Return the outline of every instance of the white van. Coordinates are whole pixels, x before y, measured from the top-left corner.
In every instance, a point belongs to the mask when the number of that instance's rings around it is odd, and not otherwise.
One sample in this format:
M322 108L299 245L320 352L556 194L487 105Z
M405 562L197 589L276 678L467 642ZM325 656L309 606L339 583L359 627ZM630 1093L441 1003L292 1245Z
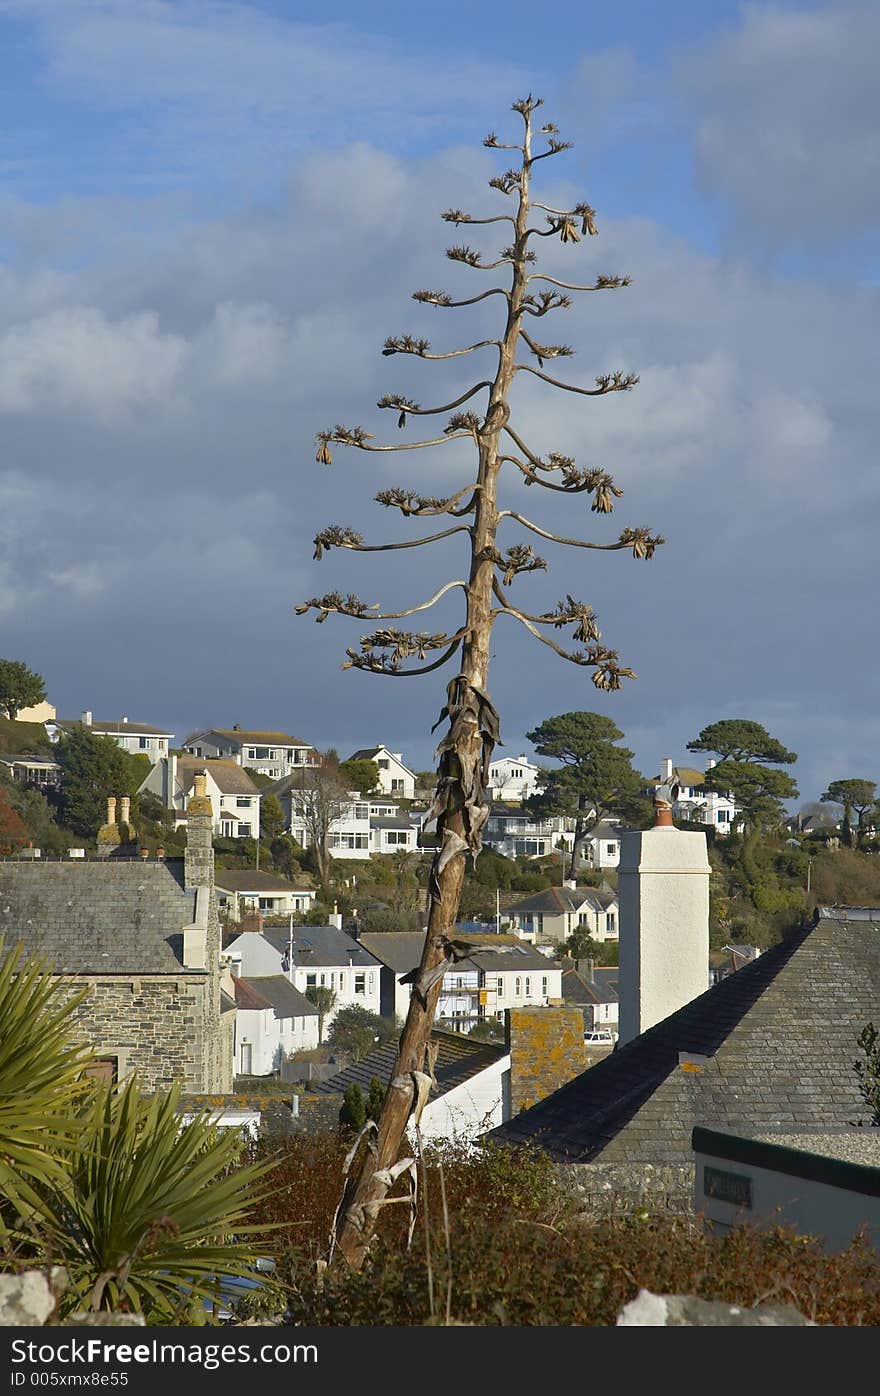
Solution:
M585 1032L584 1037L584 1041L586 1045L602 1045L610 1047L614 1045L617 1035L606 1029L602 1029Z

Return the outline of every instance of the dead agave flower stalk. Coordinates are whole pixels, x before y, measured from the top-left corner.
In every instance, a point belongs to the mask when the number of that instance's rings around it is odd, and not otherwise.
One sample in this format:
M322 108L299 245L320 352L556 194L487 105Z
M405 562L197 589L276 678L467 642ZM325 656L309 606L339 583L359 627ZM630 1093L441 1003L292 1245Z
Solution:
M395 412L401 430L415 417L445 415L449 421L433 436L404 445L379 445L363 427L334 426L317 434L317 461L329 466L334 444L368 452L429 449L466 439L476 452L476 479L446 498L424 497L411 489L383 489L375 499L406 517L446 514L452 526L407 542L370 544L354 529L334 525L315 536L316 559L334 547L366 552L425 546L459 533L468 537L468 578L450 581L424 602L396 612L332 591L297 608L302 613L314 608L319 622L332 613L378 622L402 619L433 607L447 592L461 590L464 603L461 624L450 632L408 632L381 625L348 651L345 666L398 677L432 671L461 655L436 726L448 724L438 746L437 786L426 823L436 823L437 846L430 873L428 929L421 963L407 977L413 985L410 1008L400 1041L397 1063L374 1138L358 1169L352 1169L336 1219L333 1251L354 1268L361 1265L393 1179L406 1127L422 1113L426 1067L430 1077L430 1033L445 970L469 950L454 934L467 856L477 857L488 813L488 770L500 723L487 689L491 634L498 616L511 617L563 659L592 670L592 682L603 692L618 689L623 678L636 676L601 644L593 608L568 596L554 611L531 613L513 604L508 590L519 576L548 565L523 542L498 548L498 530L505 521L553 543L594 550L631 550L635 558L650 558L662 540L644 528L626 528L615 541L601 543L556 535L514 510L499 508L498 485L503 466L520 471L525 483L572 495L586 493L596 514L610 513L621 491L603 468L578 469L568 455L535 452L512 427L509 396L517 374L527 373L562 391L592 398L630 390L639 379L621 370L601 373L587 386L562 381L544 371L546 361L572 357L571 346L535 339L527 332L527 317L537 319L572 305L572 294L613 290L629 285L629 277L602 274L583 286L534 271L536 239L553 237L568 247L597 234L594 209L586 202L561 210L531 199L531 182L535 163L567 150L550 122L536 130L535 114L542 100L530 97L513 104L524 125L522 142L502 145L493 133L483 144L517 153L519 164L488 182L513 204L511 211L480 218L458 209L445 211L444 219L457 225L510 224L501 256L492 261L468 246L451 246L446 254L466 275L498 272L507 282L458 300L445 291L419 290L412 297L421 305L443 308L466 307L497 296L504 305L500 336L436 354L427 339L406 334L386 338L382 352L439 361L488 350L495 354L494 368L452 402L426 407L402 395L386 393L376 405ZM589 642L585 649L567 649L545 632L571 624L575 643ZM534 138L543 138L544 148L533 153Z

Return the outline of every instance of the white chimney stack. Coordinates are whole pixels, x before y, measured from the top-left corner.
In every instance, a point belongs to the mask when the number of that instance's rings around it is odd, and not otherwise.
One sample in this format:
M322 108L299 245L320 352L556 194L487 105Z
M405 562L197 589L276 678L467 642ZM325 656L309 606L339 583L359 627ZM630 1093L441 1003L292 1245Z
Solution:
M671 806L662 801L657 804L657 826L644 831L628 831L622 834L618 872L620 997L620 1045L632 1040L707 990L709 942L709 866L705 833L675 829L671 820Z
M82 725L88 726L92 726L93 716L91 710L84 710L81 716Z
M661 775L662 780L667 781L672 779L673 771L673 763L670 757L665 757L662 762Z

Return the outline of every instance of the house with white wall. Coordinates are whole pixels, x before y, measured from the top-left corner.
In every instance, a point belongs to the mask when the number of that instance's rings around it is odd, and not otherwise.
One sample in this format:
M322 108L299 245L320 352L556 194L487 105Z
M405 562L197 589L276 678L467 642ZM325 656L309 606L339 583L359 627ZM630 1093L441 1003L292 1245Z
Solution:
M351 761L373 761L379 769L378 789L386 794L393 795L401 799L413 799L415 790L415 773L404 763L402 753L390 751L386 746L380 745L375 747L358 749L347 759Z
M243 913L256 910L266 917L307 912L313 909L317 894L316 889L295 883L276 874L253 869L236 869L216 868L215 881L219 910L233 920L240 920Z
M479 1022L488 1018L503 1018L505 1009L530 1005L546 1005L561 998L561 967L512 935L468 934L466 939L476 947L469 956L449 966L444 976L436 1012L437 1023L458 1032L468 1032ZM425 932L364 932L359 941L382 965L381 998L383 1016L407 1017L412 986L400 980L421 962Z
M505 757L489 763L489 794L491 800L500 802L521 803L541 789L540 774L539 768L523 754L515 758Z
M545 856L553 852L562 837L568 835L569 840L574 828L574 821L561 816L538 818L517 804L495 801L490 808L490 813L483 834L483 843L507 858Z
M734 827L741 812L729 794L720 793L704 788L705 778L717 763L712 759L707 760L705 772L686 765L676 766L668 756L662 760L660 775L652 779L650 786L651 791L662 783L673 782L679 786L678 796L673 804L673 818L701 823L715 829L717 834L726 835Z
M246 771L230 759L205 759L171 754L159 759L137 792L154 794L166 809L173 810L178 820L184 822L187 801L195 786L196 776L201 772L207 772L206 793L211 802L215 837L256 838L259 833L261 792Z
M530 895L508 907L506 915L536 937L537 941L544 944L563 942L577 930L585 930L594 941L617 941L619 934L619 911L617 895L611 888L579 887L569 882L561 887L551 887Z
M307 998L292 986L284 973L276 976L245 978L233 975L236 1011L235 1038L235 1075L265 1076L279 1070L284 1058L297 1051L314 1048L318 1045L318 1010Z
M624 831L622 826L615 821L601 820L590 832L584 844L584 859L587 867L599 870L617 867L620 859L621 837Z
M85 710L79 720L51 718L43 723L51 742L57 742L63 732L81 726L88 728L94 735L110 737L122 749L133 755L146 755L154 764L168 754L174 734L152 724L133 722L124 714L119 720L95 720L91 710Z
M340 1008L358 1005L376 1014L380 1014L380 963L362 945L336 926L300 926L289 929L264 927L262 931L245 931L230 942L224 952L240 977L250 979L284 974L297 990L304 995L309 988L329 988L337 995L334 1005L325 1015L325 1028L329 1026Z
M244 729L236 724L230 729L209 729L191 734L183 744L184 752L193 757L226 759L278 780L304 768L320 764L320 756L311 745L288 733Z

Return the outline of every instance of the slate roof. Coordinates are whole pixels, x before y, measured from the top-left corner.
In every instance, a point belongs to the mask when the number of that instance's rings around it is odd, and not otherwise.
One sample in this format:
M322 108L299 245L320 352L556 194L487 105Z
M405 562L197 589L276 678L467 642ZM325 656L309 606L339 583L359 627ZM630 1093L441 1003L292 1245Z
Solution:
M216 868L215 873L215 884L220 891L265 893L274 892L303 892L314 890L304 886L299 886L287 879L276 874L254 869L234 869Z
M261 1001L261 1005L273 1007L275 1019L318 1017L318 1010L305 995L296 989L284 974L271 976L253 976L239 982L247 985L249 990Z
M371 761L378 754L380 750L387 749L378 746L367 749L360 749L354 752L348 760L353 761L358 760Z
M593 887L580 887L575 889L554 886L545 889L509 906L506 912L517 914L537 913L556 916L576 913L589 904L593 910L604 911L616 898L615 893Z
M259 789L246 770L230 758L202 758L190 756L177 757L177 770L180 783L185 792L189 792L194 785L196 773L207 770L222 794L259 795ZM223 815L234 815L234 811L222 810Z
M577 1077L543 1101L493 1131L495 1140L536 1143L558 1161L691 1164L691 1131L695 1125L737 1130L785 1126L792 1130L843 1127L865 1111L852 1063L859 1057L856 1036L880 1013L880 908L821 908L813 926L799 931ZM698 1057L698 1070L682 1070L679 1053Z
M450 965L450 969L464 972L475 969L491 972L543 970L546 974L548 966L556 968L556 964L514 936L493 934L475 935L465 932L461 938L478 947L471 955ZM420 963L426 932L368 932L361 935L361 941L379 961L397 975L407 973Z
M294 927L293 945L294 953L294 968L329 967L379 968L379 962L345 931L333 926L302 926ZM286 955L289 944L289 929L264 927L260 934L277 950Z
M437 1092L432 1092L432 1099L464 1083L481 1071L503 1059L507 1054L507 1046L476 1041L463 1035L434 1028L431 1033L431 1041L439 1046L434 1072L438 1087ZM398 1043L394 1040L378 1046L366 1056L323 1083L310 1085L309 1091L321 1094L343 1094L350 1084L357 1083L366 1093L374 1076L385 1086L390 1082L397 1061Z
M617 1002L618 996L616 989L609 984L593 979L573 968L563 969L562 980L562 995L565 1000L581 1006Z
M66 729L76 728L84 725L99 735L109 734L116 735L147 735L173 737L173 733L164 728L154 725L125 721L92 720L90 724L83 724L81 719L50 719L50 723Z
M26 952L50 962L56 973L85 974L197 974L203 977L205 972L185 969L182 962L183 928L194 919L195 892L183 890L183 859L144 862L108 859L100 862L78 860L67 862L0 862L0 932L8 948L20 940Z
M311 744L291 735L275 731L258 731L238 729L205 729L188 736L183 746L188 746L200 738L209 738L213 736L219 736L235 744L242 745L249 743L274 743L302 748L311 749Z

